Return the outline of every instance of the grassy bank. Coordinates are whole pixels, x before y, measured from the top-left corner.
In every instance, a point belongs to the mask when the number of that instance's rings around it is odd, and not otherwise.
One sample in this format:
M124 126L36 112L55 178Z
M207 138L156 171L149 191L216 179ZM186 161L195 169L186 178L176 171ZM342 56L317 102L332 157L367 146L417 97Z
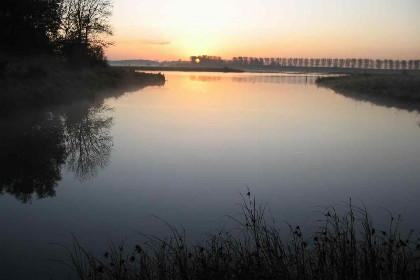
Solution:
M108 251L101 257L92 255L80 245L74 237L74 247L66 250L68 257L66 264L77 273L80 279L255 279L420 279L420 246L418 240L413 240L413 232L403 236L400 231L401 217L390 217L390 228L381 230L374 227L372 220L365 209L349 204L343 213L329 206L320 214L319 227L315 232L308 235L304 234L299 226L285 225L284 230L290 234L288 239L282 238L281 230L272 222L272 217L267 217L264 206L258 206L249 193L243 197L241 206L243 217L231 217L237 224L239 228L231 231L220 231L210 235L194 246L188 246L185 237L185 231L168 225L172 233L171 237L164 239L159 237L142 234L149 241L135 246L132 251L125 251L123 244L110 243Z
M338 93L360 100L368 101L390 107L395 107L410 110L420 110L420 73L415 74L402 74L388 75L358 74L346 76L334 77L321 77L316 80L316 83L320 86L331 88Z
M32 106L42 106L58 104L69 102L82 98L90 98L95 95L98 91L115 89L122 90L130 90L151 85L163 85L165 82L165 77L161 74L156 74L138 73L133 70L115 68L104 65L100 65L93 67L76 68L68 63L58 58L48 57L38 57L34 58L20 58L12 60L3 60L0 66L0 107L4 109L10 109L18 107Z

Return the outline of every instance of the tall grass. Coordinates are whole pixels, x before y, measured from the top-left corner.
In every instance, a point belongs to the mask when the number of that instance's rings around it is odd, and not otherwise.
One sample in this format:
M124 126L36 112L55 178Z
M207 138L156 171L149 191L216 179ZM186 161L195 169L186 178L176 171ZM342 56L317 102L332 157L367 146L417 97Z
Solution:
M165 239L150 235L142 234L148 240L144 243L136 246L129 252L124 251L124 243L116 244L110 242L108 250L100 259L85 250L74 236L72 248L65 248L68 258L64 263L76 272L80 279L248 279L420 279L420 246L418 240L413 240L413 230L405 237L400 232L401 218L390 215L390 227L382 231L375 228L371 218L365 208L357 207L350 202L342 215L334 207L327 207L321 214L317 230L306 237L299 226L287 225L289 238L283 238L279 228L275 227L267 213L266 205L258 205L254 197L249 193L242 196L241 209L243 214L239 218L231 217L237 224L239 228L231 231L221 231L209 235L201 242L193 246L187 246L185 239L185 230L176 228L167 223L172 235Z

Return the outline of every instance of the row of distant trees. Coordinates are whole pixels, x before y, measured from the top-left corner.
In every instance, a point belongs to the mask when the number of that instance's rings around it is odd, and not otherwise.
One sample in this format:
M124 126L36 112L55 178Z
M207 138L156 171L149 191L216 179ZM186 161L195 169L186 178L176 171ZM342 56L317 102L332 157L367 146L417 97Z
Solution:
M192 63L197 63L197 59L199 59L199 63L214 64L223 64L247 66L266 66L277 67L281 66L284 67L288 66L299 67L326 67L349 68L378 69L417 69L418 71L420 62L419 60L400 60L386 59L382 60L380 59L372 60L374 59L350 58L343 59L333 58L279 58L245 57L234 57L230 60L224 60L218 56L210 56L205 55L201 56L191 56L190 59Z
M201 55L199 56L191 56L190 58L191 62L195 63L210 64L222 64L228 62L224 60L219 56L215 56ZM197 60L198 58L198 62Z
M104 40L104 35L111 35L112 31L109 23L112 7L110 0L2 0L0 12L0 49L30 54L47 53L57 55L62 55L75 62L88 61L104 61L104 49L109 43Z

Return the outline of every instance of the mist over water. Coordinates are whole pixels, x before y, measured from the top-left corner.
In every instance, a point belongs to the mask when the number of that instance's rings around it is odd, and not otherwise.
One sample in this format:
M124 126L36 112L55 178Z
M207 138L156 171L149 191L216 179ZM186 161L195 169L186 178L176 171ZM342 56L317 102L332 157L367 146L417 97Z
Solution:
M17 171L8 177L2 176L0 183L15 186L0 196L0 239L1 279L41 279L68 276L66 267L49 261L63 256L61 252L49 242L56 242L69 245L72 233L76 234L81 242L97 254L103 253L108 239L117 240L127 237L127 244L135 244L139 238L134 231L166 236L168 229L154 215L163 218L172 224L185 226L190 241L199 240L206 233L221 227L230 227L233 223L224 215L238 213L239 191L246 192L248 185L260 201L269 203L271 212L281 227L286 220L309 231L316 226L316 212L319 206L344 204L351 198L356 203L365 203L379 227L386 225L389 218L386 209L403 216L405 228L420 231L420 223L418 219L420 191L420 116L418 108L398 109L387 103L387 107L343 96L315 85L316 75L188 73L166 72L166 86L147 88L115 98L107 98L103 104L76 104L56 111L23 113L15 118L1 120L2 128L9 134L0 138L1 146L15 149L2 153L1 166ZM22 179L18 169L24 167L26 171L37 168L32 177ZM33 147L42 153L31 155L31 149L22 151L21 147ZM48 190L35 186L48 185ZM21 152L18 157L6 156Z

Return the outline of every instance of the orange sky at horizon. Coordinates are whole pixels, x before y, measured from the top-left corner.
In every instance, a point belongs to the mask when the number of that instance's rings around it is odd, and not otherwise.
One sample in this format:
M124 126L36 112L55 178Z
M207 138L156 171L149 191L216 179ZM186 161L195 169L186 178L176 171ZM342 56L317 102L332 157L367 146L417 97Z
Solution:
M178 0L174 1L156 0L152 3L141 0L114 0L114 12L111 22L114 28L114 36L110 39L115 43L105 51L109 60L137 59L164 60L188 59L192 55L216 55L226 59L236 56L263 57L315 57L343 58L347 57L381 59L420 59L420 0L373 0L369 1L355 0L351 1L313 0L288 1L276 0L215 0L211 1L189 0Z

